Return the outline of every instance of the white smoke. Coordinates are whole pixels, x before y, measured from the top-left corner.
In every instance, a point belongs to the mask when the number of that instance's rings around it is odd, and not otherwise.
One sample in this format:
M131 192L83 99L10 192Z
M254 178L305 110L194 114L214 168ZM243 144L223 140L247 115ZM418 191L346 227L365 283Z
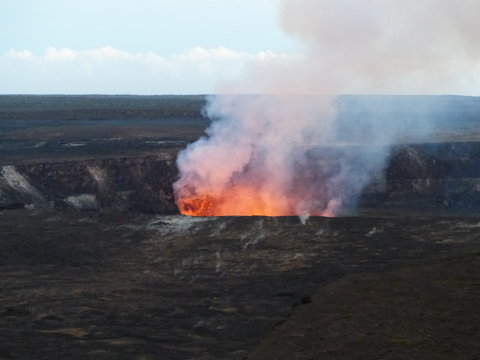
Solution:
M473 0L456 1L450 0L422 0L407 2L399 0L283 0L282 25L290 33L308 44L311 53L309 66L300 69L302 78L313 79L331 93L353 93L434 94L479 92L480 56L480 23L476 17L480 12L480 2ZM311 90L315 92L319 88L314 86Z
M408 3L398 0L282 0L282 24L286 30L304 42L309 50L308 56L291 62L252 66L248 77L240 83L220 84L218 95L210 99L205 112L213 121L205 136L178 155L180 178L174 185L177 201L182 211L197 207L195 200L208 198L207 210L200 215L251 215L252 202L259 204L252 213L272 215L335 215L352 207L361 191L374 176L379 176L388 155L389 144L412 131L415 122L408 118L388 119L391 114L402 111L395 102L379 117L370 116L372 106L378 105L378 98L365 97L347 121L341 121L341 107L353 105L352 99L335 97L328 94L355 93L409 94L469 91L479 89L480 25L476 18L480 11L479 1L424 0ZM421 131L430 128L422 123ZM235 95L247 93L258 95Z

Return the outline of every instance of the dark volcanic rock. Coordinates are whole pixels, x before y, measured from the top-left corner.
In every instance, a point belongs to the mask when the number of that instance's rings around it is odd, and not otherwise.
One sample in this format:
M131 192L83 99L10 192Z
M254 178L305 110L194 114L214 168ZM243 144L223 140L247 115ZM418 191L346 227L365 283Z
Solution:
M54 162L45 162L3 166L0 171L0 206L5 209L14 208L19 204L32 205L37 207L66 206L87 210L102 209L131 210L140 212L170 214L177 213L172 188L178 172L174 159L175 153L159 151L158 155L122 157L103 159ZM397 146L393 150L384 175L380 173L373 176L372 183L367 186L360 198L360 208L421 209L438 212L475 211L480 208L480 143L448 143L444 144L417 144ZM321 186L322 171L334 171L336 151L359 153L357 148L347 149L320 149L313 151L310 162L298 170L298 174L308 174L311 183L318 182L319 190ZM299 186L306 180L300 176ZM361 168L363 163L356 164Z
M274 329L247 358L251 360L332 359L345 360L368 359L425 359L439 360L462 359L476 359L480 351L478 336L480 328L480 313L472 309L480 307L480 263L478 250L466 253L444 255L431 260L381 273L367 273L346 277L322 287L315 293L310 304L295 308L286 322Z
M465 142L461 143L443 143L421 144L414 144L406 146L397 146L393 149L393 153L387 169L387 179L395 181L402 180L410 180L423 178L436 179L445 179L480 178L480 143Z
M57 163L44 163L14 166L5 166L1 168L0 187L0 204L5 208L10 208L14 204L25 204L36 207L72 207L80 210L111 209L126 211L151 212L167 214L178 213L173 198L172 184L177 175L175 161L161 156L148 156L139 158L117 158L100 160L73 161Z
M0 120L29 120L33 119L39 121L52 120L109 120L118 119L122 120L129 119L155 119L172 116L191 117L200 117L202 108L206 101L204 95L179 96L134 96L128 95L120 96L98 95L85 96L73 95L51 95L47 96L27 95L1 95L0 100Z
M309 218L303 226L298 218L237 217L203 218L144 214L177 214L171 186L177 175L175 160L177 151L202 135L209 122L200 112L206 97L56 96L0 96L0 343L0 360L9 359L202 359L244 359L272 329L277 329L268 341L288 359L303 356L302 350L332 351L336 358L354 359L355 354L369 354L363 358L446 359L474 357L478 354L478 276L480 217L472 215L480 210L480 151L478 125L479 98L391 97L368 98L367 104L381 102L372 107L354 106L359 97L340 98L340 124L348 133L359 119L367 124L370 118L409 124L426 119L422 104L432 102L438 124L445 124L433 138L438 142L395 146L385 172L373 175L373 182L364 191L360 200L360 217ZM315 169L337 172L335 155L359 150L349 160L373 148L350 147L311 150L312 162L298 172L320 181L322 174ZM286 337L274 338L281 329L288 328L299 312L305 313L305 328L287 331ZM254 352L256 358L273 359L279 352ZM362 132L354 133L344 141L364 139ZM328 337L336 339L328 347L321 342ZM306 358L323 358L311 351ZM405 111L397 112L397 100ZM352 162L361 169L362 161Z
M423 217L401 218L310 218L304 226L297 218L264 218L260 217L192 218L180 216L115 215L87 216L83 213L14 210L0 214L0 289L0 356L9 359L112 359L227 359L242 358L272 329L282 323L295 308L312 306L317 300L312 294L321 286L349 274L368 271L382 272L403 263L423 259L434 254L479 248L479 218L441 218ZM471 316L477 316L478 306L471 305ZM400 285L396 294L411 288ZM453 284L458 280L452 272Z
M466 143L419 144L404 146L398 146L394 149L386 171L386 201L395 206L415 208L460 209L480 209L480 143Z

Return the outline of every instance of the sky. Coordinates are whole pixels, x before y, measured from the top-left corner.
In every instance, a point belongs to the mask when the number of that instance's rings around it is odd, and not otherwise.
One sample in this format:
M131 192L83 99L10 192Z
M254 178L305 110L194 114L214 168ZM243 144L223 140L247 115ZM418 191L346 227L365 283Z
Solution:
M7 94L27 93L32 94L83 94L87 93L130 94L193 94L214 92L218 83L235 80L242 77L245 67L251 63L266 63L282 61L301 56L302 47L282 31L279 26L278 0L32 0L0 0L0 93Z
M407 3L401 0L87 0L0 0L0 94L205 94L229 92L244 93L314 93L453 94L476 95L480 94L480 23L477 18L480 8L479 0L421 0Z

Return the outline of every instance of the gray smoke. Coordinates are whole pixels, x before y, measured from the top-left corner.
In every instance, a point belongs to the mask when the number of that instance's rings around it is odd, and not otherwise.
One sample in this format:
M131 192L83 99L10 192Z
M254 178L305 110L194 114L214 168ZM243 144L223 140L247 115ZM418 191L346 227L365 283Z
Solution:
M286 31L306 43L310 53L309 60L310 66L303 67L300 71L306 82L311 79L308 89L314 92L325 90L329 93L398 94L435 94L456 93L471 94L479 91L480 57L480 23L476 17L480 12L480 2L473 0L458 1L448 0L421 0L408 2L399 0L283 0L282 23Z
M178 160L180 178L174 185L178 205L183 212L201 215L247 215L252 213L270 215L338 215L353 208L361 191L371 180L380 178L392 143L424 138L435 126L436 102L428 99L368 96L335 96L331 94L412 94L471 93L479 90L480 58L480 23L476 18L480 11L480 3L476 1L424 0L408 3L398 0L282 0L281 22L286 31L306 44L307 53L304 58L277 63L251 64L247 78L238 83L220 85L219 94L211 98L205 112L213 121L204 137L180 153ZM198 206L197 199L209 199L201 212L189 211Z

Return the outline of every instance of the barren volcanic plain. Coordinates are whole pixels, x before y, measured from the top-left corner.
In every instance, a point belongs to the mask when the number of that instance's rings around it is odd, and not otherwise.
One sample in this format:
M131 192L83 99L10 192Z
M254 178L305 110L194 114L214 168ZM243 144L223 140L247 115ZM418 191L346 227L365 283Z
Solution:
M203 134L210 121L202 116L205 96L91 96L0 96L0 344L0 359L313 359L478 359L480 324L480 99L467 97L368 97L369 111L359 105L365 97L341 97L339 126L349 127L354 118L376 117L391 121L422 121L425 108L434 109L435 130L394 144L384 171L373 178L360 196L356 210L337 218L311 217L302 223L298 217L191 217L179 215L171 188L178 175L175 160L178 152Z

